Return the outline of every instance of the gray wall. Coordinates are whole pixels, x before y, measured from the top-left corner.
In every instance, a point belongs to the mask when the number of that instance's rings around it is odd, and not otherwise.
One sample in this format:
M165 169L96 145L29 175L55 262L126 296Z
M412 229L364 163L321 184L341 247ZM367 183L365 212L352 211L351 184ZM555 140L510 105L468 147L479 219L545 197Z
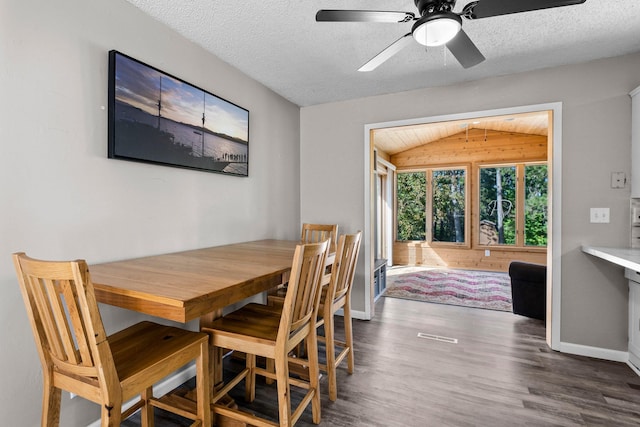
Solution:
M0 425L39 426L41 387L40 365L10 257L13 251L24 251L33 256L48 259L68 259L83 258L92 263L263 238L299 238L299 108L143 14L124 0L0 0L0 267L0 379ZM250 110L250 176L245 178L107 159L107 65L109 49L116 49L172 74ZM80 399L70 400L64 393L62 426L84 426L100 417L97 406ZM108 332L136 322L140 316L128 311L101 306Z
M627 351L627 287L622 275L622 270L583 254L580 249L581 244L608 246L629 246L629 187L614 190L610 188L610 173L616 171L630 173L630 91L640 84L640 54L626 56L581 64L493 78L446 87L425 89L301 108L301 217L323 216L350 229L365 229L365 217L369 212L363 197L365 170L364 128L366 124L557 102L563 102L562 177L562 249L561 260L562 293L561 342L618 351ZM589 207L611 207L611 224L589 224ZM354 309L364 310L364 265L360 262L358 280L354 286ZM324 189L330 189L322 200L315 196ZM368 232L365 243L370 244Z

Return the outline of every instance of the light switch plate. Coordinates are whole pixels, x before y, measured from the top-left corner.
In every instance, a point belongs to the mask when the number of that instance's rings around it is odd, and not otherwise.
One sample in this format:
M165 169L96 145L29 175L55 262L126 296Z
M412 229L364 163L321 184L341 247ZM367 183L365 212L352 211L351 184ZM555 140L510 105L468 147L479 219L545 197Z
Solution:
M610 223L610 208L590 208L590 223Z

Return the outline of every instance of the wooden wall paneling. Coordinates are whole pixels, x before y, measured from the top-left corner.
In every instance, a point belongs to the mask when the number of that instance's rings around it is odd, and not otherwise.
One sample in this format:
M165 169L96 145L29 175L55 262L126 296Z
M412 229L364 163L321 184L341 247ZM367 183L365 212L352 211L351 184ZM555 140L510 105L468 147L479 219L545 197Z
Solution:
M546 265L546 251L529 251L521 249L495 248L489 248L490 256L485 256L485 247L467 249L452 247L431 247L423 242L395 242L393 248L394 255L393 260L393 265L418 265L455 268L506 272L511 261L516 260Z

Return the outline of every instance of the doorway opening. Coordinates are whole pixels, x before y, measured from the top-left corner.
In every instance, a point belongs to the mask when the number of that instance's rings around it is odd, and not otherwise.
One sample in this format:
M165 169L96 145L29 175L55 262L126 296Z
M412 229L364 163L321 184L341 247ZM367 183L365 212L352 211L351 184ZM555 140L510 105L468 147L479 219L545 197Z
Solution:
M543 149L531 147L532 151L539 150L528 159L548 163L547 228L546 251L542 248L531 250L529 237L524 236L524 217L518 220L517 231L522 237L514 236L508 244L521 246L512 248L516 252L531 252L547 265L547 341L552 349L558 349L560 341L560 278L561 124L561 102L458 114L371 124L365 126L365 155L370 168L366 171L365 184L366 206L370 207L365 223L372 236L369 247L365 247L365 273L370 272L370 284L377 284L375 276L380 259L418 259L422 262L427 246L431 255L457 257L456 262L465 261L449 249L441 251L441 255L430 247L446 247L442 242L428 243L398 245L397 236L398 225L394 216L396 199L395 184L397 174L410 168L399 160L401 156L389 155L388 141L394 140L400 146L394 152L405 152L417 155L413 147L448 137L462 139L457 149L449 153L449 158L455 159L455 152L462 153L469 149L471 140L484 132L484 139L496 132L520 134L539 133L540 123L533 123L542 117L545 121L546 144ZM481 242L477 224L479 208L477 198L470 205L466 220L466 234L460 233L465 227L457 227L455 244L466 246L466 255L478 251L485 253L493 248L488 240ZM380 289L372 286L364 290L370 306L366 309L369 318L373 317L375 300L379 295ZM483 160L481 153L478 162L468 161L464 167L478 179L478 164L491 164L490 156ZM395 134L386 142L380 135L396 130ZM398 258L397 250L414 251ZM518 126L530 126L528 130L523 127L515 129L514 116L518 118ZM499 270L504 267L495 264L487 270ZM511 249L502 245L500 249L502 253ZM447 265L451 260L443 259L441 265ZM504 159L493 164L499 164L510 155L506 153ZM471 187L468 192L478 191L476 187ZM495 258L484 260L488 263L493 262ZM525 171L525 165L519 165L520 169Z

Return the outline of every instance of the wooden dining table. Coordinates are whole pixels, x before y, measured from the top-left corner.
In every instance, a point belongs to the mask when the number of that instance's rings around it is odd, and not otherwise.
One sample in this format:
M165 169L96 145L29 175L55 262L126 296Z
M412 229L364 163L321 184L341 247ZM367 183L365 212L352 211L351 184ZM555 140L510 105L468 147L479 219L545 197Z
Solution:
M260 240L117 261L90 265L90 272L97 298L99 302L183 323L206 316L211 313L282 283L283 277L289 273L297 241L279 240Z
M91 265L89 268L97 300L103 303L174 321L185 323L198 318L201 327L208 326L210 322L221 315L223 308L287 282L296 246L300 241L278 240L260 240L206 248ZM211 384L218 385L222 383L222 354L212 352L210 367Z

